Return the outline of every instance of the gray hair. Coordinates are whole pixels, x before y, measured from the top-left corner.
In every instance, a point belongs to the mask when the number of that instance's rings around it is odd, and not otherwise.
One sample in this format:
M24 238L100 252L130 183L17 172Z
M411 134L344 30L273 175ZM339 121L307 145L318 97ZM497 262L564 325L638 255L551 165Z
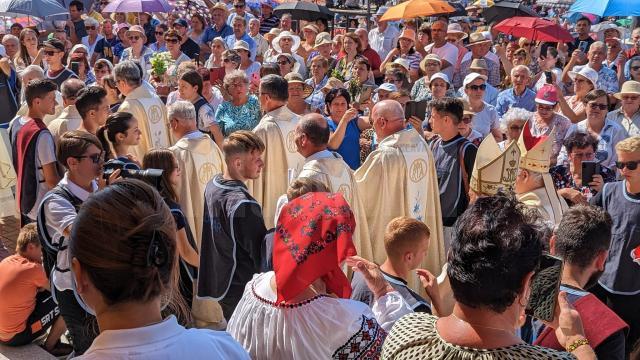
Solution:
M526 71L527 74L530 78L532 74L530 70L526 65L518 65L514 67L513 67L511 71L511 76L515 76L513 75L518 71Z
M245 26L246 28L247 23L245 18L240 16L236 16L235 18L234 16L233 22L240 21L242 22L243 26Z
M268 95L272 98L279 101L287 101L288 97L288 83L283 77L274 74L270 74L262 78L260 84L260 92Z
M95 19L91 17L87 17L84 21L84 25L87 26L93 26L97 27L100 26L99 22Z
M239 70L235 70L227 74L226 74L223 80L223 85L225 90L227 90L229 86L235 82L236 80L240 80L246 84L249 84L249 80L244 71Z
M256 23L260 24L260 20L256 18L252 18L251 20L250 18L249 24L251 24L253 22L258 22Z
M36 65L30 65L26 67L20 72L20 77L22 78L33 73L37 74L37 78L42 79L45 77L44 71L40 66ZM7 36L6 34L5 37ZM24 85L23 88L25 87Z
M506 133L509 127L513 122L517 120L521 120L526 122L528 121L532 121L534 117L534 113L522 108L512 107L503 115L501 123L500 122L502 132Z
M5 34L3 38L2 37L2 42L3 44L7 42L12 41L18 44L20 43L19 38L11 34Z
M196 112L195 108L193 104L187 101L180 100L168 106L167 111L169 121L172 119L176 119L190 121L196 122Z
M590 50L596 47L602 47L604 52L606 53L607 51L607 44L602 41L594 41L589 48L589 50Z
M64 81L61 85L60 91L64 99L75 99L79 95L80 91L86 87L85 83L81 80L75 78L71 78Z
M140 86L142 78L140 68L141 67L131 60L127 60L117 64L113 70L114 77L116 81L122 80L126 82L129 86Z

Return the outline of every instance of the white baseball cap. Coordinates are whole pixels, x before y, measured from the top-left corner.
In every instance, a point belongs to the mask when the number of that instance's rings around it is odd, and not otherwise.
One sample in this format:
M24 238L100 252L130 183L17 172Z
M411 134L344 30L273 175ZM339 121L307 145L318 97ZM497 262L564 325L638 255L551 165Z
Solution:
M487 81L487 76L479 74L480 73L470 73L464 78L463 83L463 88L466 88L466 86L474 81L479 78L481 78L485 81Z
M435 79L441 79L447 83L448 87L451 87L451 85L450 81L448 77L445 73L439 72L434 74L433 74L429 80L430 82L434 80Z
M376 93L381 90L391 92L396 92L397 90L397 89L396 85L389 83L383 83L376 89L375 90Z

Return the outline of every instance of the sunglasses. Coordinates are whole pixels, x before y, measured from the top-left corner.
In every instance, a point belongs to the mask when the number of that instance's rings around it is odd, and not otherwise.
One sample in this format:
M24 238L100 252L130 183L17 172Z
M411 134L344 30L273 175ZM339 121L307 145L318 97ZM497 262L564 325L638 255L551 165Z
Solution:
M622 162L616 161L615 163L616 167L620 170L623 170L625 167L632 171L637 169L638 165L640 162L640 161L634 161Z
M555 108L555 106L548 105L544 105L538 104L537 105L538 110L551 111L553 111Z
M95 30L98 28L95 26L85 26L85 29L88 30Z
M465 88L475 91L480 90L486 90L486 84L482 84L480 85L469 85Z
M44 55L49 56L53 56L57 53L56 51L46 50L44 51Z
M175 38L171 38L173 39L165 39L166 44L167 43L171 43L175 44L179 42L179 40Z
M136 41L140 39L140 36L131 36L127 38L130 38L128 39L133 41L135 40Z
M640 70L640 66L631 66L630 68L634 71L636 71Z
M99 153L99 154L88 155L78 156L74 156L74 158L78 159L89 158L94 164L98 164L103 157L104 155L103 153Z
M466 124L470 124L472 122L473 116L466 116L462 118L462 122Z
M238 4L234 5L234 8L241 8L245 7L245 4Z
M155 35L157 35L161 36L165 33L163 32L155 31Z
M590 103L589 106L592 110L596 110L597 109L602 110L606 110L608 109L608 105L606 104Z

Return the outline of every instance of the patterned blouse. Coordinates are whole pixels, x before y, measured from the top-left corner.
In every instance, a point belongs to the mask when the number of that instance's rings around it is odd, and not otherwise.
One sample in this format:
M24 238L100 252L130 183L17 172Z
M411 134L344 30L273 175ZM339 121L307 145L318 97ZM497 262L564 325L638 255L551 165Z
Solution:
M551 167L549 171L553 180L556 190L567 188L578 190L589 199L593 196L597 194L597 191L592 189L588 186L577 186L569 167L565 165L560 165ZM612 170L602 165L600 173L604 183L612 182L616 181L616 175Z
M415 82L411 90L410 97L411 95L411 100L416 101L420 101L425 100L429 101L432 100L432 94L430 89L426 78L423 77ZM458 97L455 92L453 87L450 87L447 91L445 95L447 97Z
M531 128L531 132L533 136L549 135L555 127L555 138L553 142L551 158L551 164L555 166L559 154L563 144L564 139L568 130L572 124L569 119L558 113L554 113L553 119L551 121L548 125L540 119L539 114L535 112L533 124Z
M249 95L248 100L245 104L238 106L234 106L230 101L225 101L220 105L216 111L215 117L219 125L222 132L225 137L234 132L240 130L253 130L260 120L261 116L260 106L258 98L254 95Z
M447 342L440 337L436 328L437 317L424 313L411 313L398 320L384 342L381 359L407 360L412 359L449 359L464 360L487 359L503 360L510 359L567 360L576 358L571 354L524 343L493 349L476 349L455 345Z
M410 70L419 70L419 65L422 59L422 55L416 51L415 50L413 54L404 54L399 56L395 56L390 60L393 61L399 57L405 59L409 62Z

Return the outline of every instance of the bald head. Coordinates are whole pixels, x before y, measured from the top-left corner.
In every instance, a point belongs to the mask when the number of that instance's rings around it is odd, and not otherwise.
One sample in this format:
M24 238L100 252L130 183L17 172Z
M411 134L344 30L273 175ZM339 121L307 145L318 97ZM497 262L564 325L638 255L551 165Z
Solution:
M373 108L371 114L374 130L379 140L381 140L403 129L405 125L404 111L401 104L394 100L384 100L377 103Z
M86 86L82 80L74 78L70 78L72 79L65 80L62 84L60 89L63 99L65 103L65 106L75 104L75 101L81 90L83 90Z
M329 140L330 130L328 126L327 122L320 114L315 113L302 116L299 121L299 126L302 133L306 135L306 136L313 145L318 146L327 146Z

